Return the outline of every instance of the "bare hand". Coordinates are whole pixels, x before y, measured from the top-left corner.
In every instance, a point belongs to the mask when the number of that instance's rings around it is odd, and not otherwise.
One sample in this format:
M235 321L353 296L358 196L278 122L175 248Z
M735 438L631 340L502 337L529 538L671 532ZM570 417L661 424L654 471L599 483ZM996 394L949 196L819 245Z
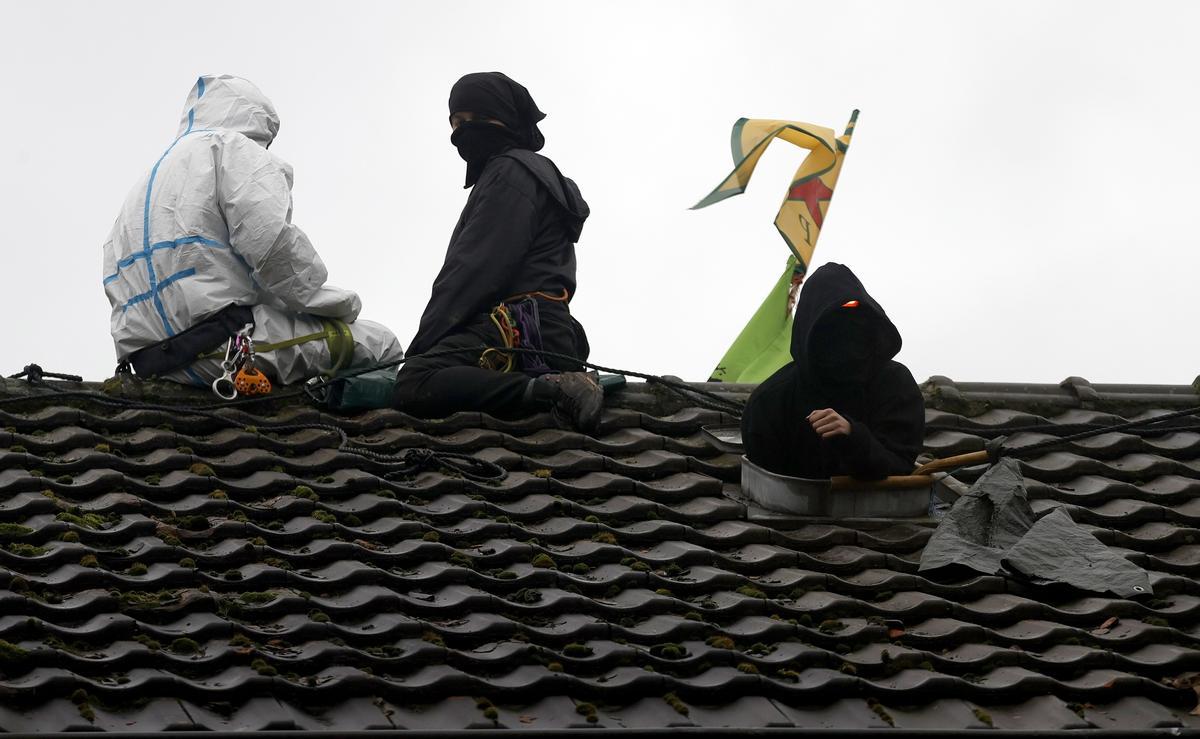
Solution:
M850 423L833 409L826 408L813 411L806 417L814 430L821 438L828 438L840 435L849 435L851 431Z

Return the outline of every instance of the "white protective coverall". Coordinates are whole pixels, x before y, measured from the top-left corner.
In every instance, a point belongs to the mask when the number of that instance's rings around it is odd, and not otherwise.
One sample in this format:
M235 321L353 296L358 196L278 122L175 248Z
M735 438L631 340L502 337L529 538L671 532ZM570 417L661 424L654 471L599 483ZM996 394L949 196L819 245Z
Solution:
M364 367L400 359L404 355L394 334L381 324L357 320L362 301L354 292L325 285L327 270L303 231L291 222L293 168L267 150L279 129L279 118L271 102L250 82L232 75L200 76L187 99L177 137L127 197L104 247L104 288L112 306L111 329L118 359L180 332L231 304L252 306L255 324L252 336L256 344L268 344L322 332L321 316L347 322L355 340L351 366ZM321 339L258 354L257 365L277 381L286 384L304 380L331 369L332 361L326 340ZM205 359L168 376L169 380L206 385L221 374L219 359Z

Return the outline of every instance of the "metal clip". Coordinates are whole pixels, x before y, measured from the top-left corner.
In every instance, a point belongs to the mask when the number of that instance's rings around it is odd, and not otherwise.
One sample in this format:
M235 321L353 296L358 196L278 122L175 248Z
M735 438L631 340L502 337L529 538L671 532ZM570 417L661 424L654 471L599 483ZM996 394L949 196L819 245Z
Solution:
M242 357L242 363L252 365L255 356L253 342L250 334L255 326L251 323L246 323L238 333L237 337L239 341L239 351Z
M216 395L224 400L234 400L238 395L233 375L238 368L238 354L235 349L237 337L232 337L228 340L225 358L221 363L223 372L221 376L214 380L212 384L212 390Z
M212 387L213 391L216 395L224 400L234 400L238 394L232 375L226 372L212 382Z
M253 368L254 355L253 344L250 334L255 326L251 323L247 323L237 333L228 340L225 357L221 363L222 375L212 382L213 393L224 400L232 400L239 396L234 376L244 365Z

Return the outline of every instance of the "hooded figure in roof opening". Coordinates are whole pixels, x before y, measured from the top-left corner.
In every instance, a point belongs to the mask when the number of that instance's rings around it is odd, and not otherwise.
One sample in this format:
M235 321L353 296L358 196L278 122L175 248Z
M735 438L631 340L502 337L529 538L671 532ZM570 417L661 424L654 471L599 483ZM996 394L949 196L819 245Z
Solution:
M590 351L584 330L567 309L576 288L575 244L590 211L574 182L562 175L551 160L536 153L545 143L537 124L543 117L526 88L499 72L467 74L452 87L449 102L451 141L466 162L466 188L474 187L457 224L410 350L411 357L398 374L393 399L396 407L414 414L436 416L468 410L508 415L551 409L560 424L591 432L598 426L603 395L595 379L574 361L535 353L535 349L585 360Z
M228 338L251 323L258 368L278 383L292 383L343 368L362 367L402 359L401 347L393 333L380 324L356 320L362 304L355 292L325 285L327 270L303 231L292 223L292 167L267 150L281 125L272 103L249 81L224 75L199 77L187 99L176 140L130 192L104 246L104 288L112 306L111 331L122 368L130 364L137 373L206 386L222 373L220 364Z
M743 443L749 460L777 474L806 478L825 478L841 474L863 479L910 474L924 441L924 399L908 368L892 359L901 350L901 334L849 268L830 262L814 272L803 287L798 300L791 342L792 360L753 391L744 412L742 422Z

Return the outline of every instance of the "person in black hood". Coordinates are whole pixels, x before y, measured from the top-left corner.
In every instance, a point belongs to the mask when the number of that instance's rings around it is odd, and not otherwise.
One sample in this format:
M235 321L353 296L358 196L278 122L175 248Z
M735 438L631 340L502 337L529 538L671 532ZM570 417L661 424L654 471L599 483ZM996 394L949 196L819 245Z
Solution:
M466 74L452 88L449 101L451 141L467 164L465 188L473 188L451 238L444 263L395 386L393 401L397 409L433 417L467 409L505 415L548 409L565 423L592 432L599 423L603 395L596 381L576 363L556 357L503 351L508 348L537 349L586 360L590 351L583 327L571 316L568 305L576 290L576 260L574 248L590 211L575 183L561 173L552 161L536 153L545 143L537 123L545 118L526 88L499 72Z
M798 299L791 344L792 360L753 391L741 419L744 445L749 460L771 472L803 478L824 478L842 474L862 479L879 479L889 475L911 473L924 438L924 399L908 368L893 359L903 343L898 330L848 267L830 262L812 273Z

